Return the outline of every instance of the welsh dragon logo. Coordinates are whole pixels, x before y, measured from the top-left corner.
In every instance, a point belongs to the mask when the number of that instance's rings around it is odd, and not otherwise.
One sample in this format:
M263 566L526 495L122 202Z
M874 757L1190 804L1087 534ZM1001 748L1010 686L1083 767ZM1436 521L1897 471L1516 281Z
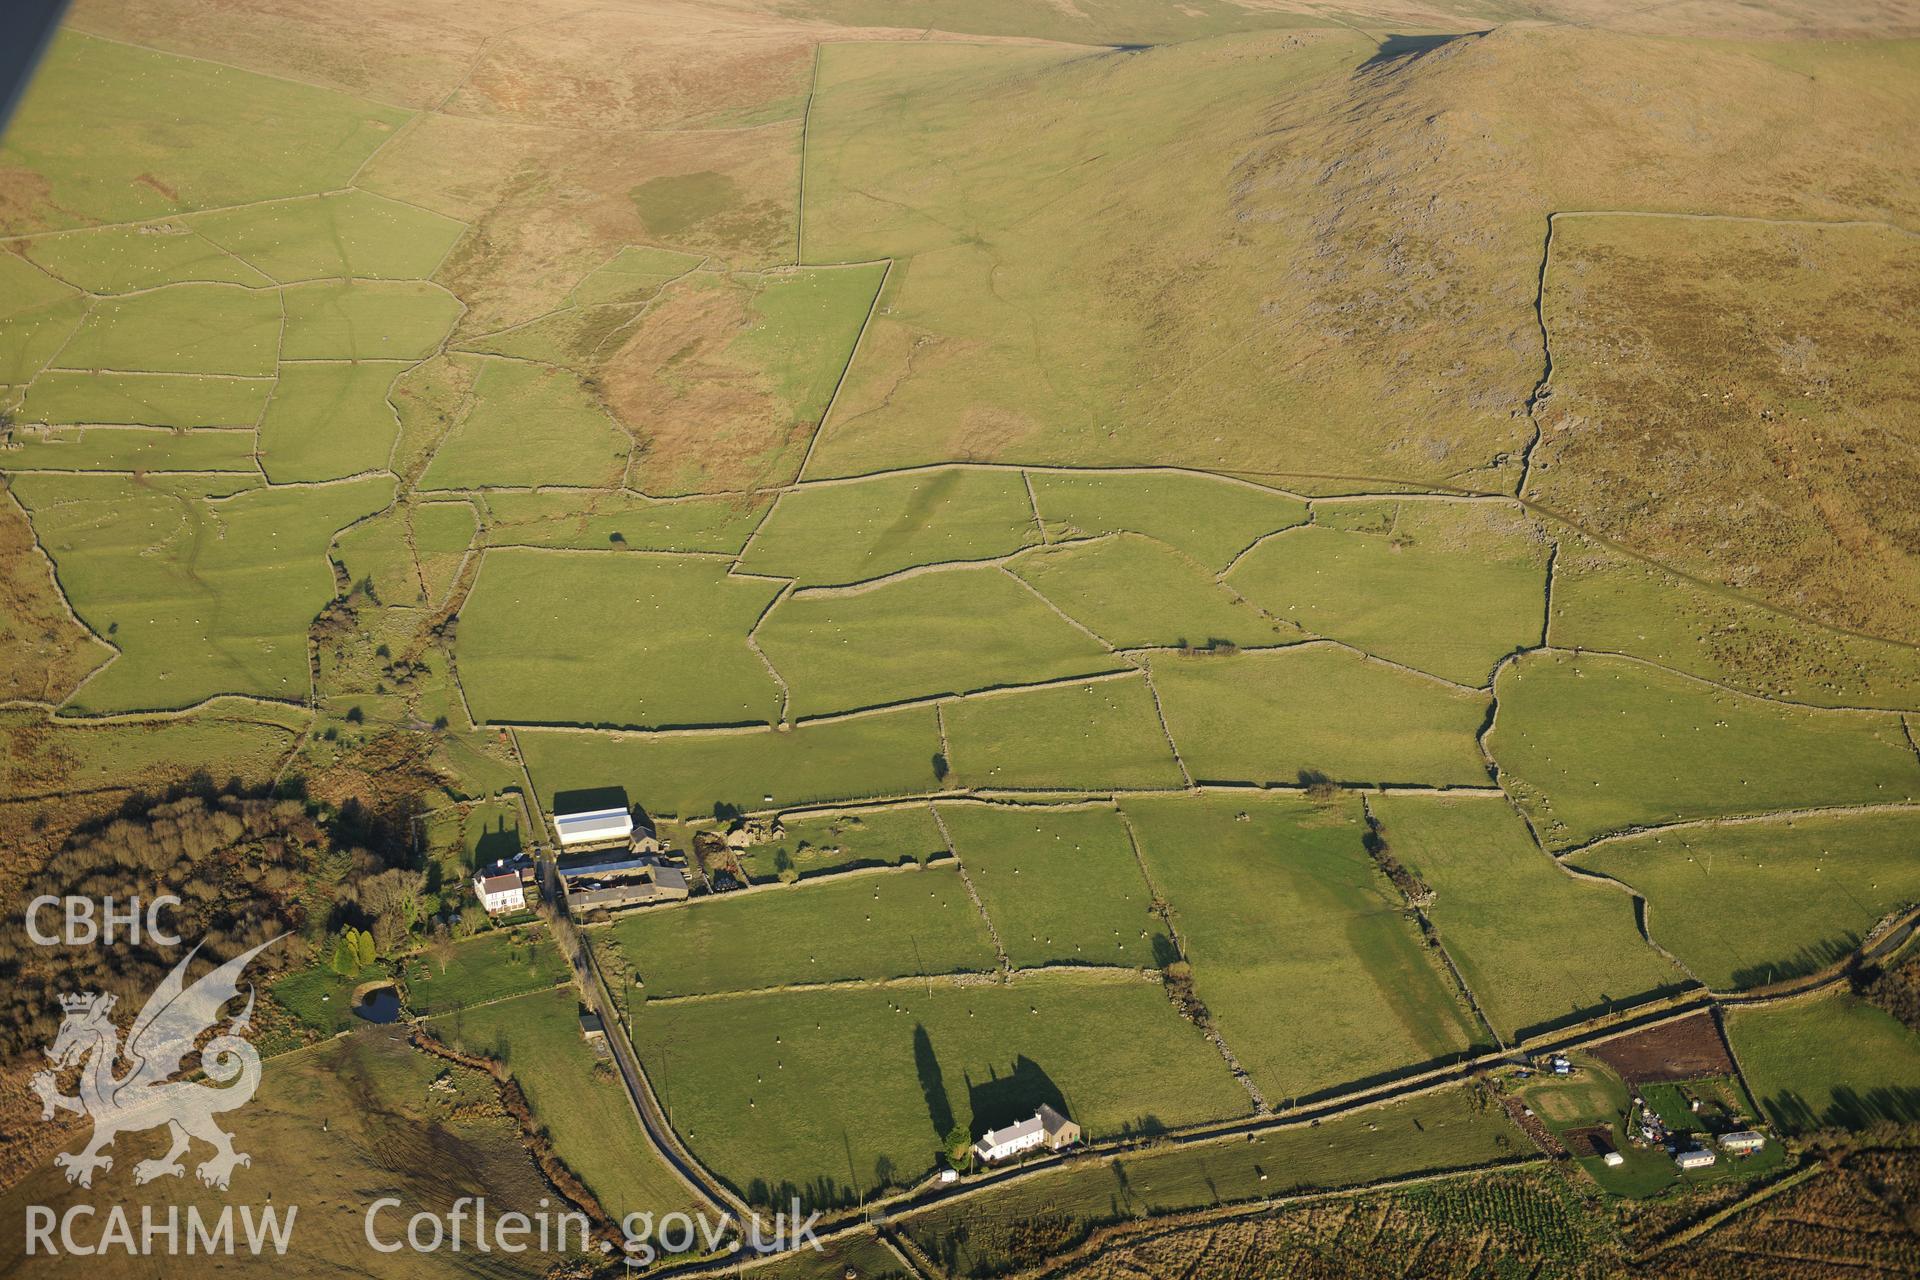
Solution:
M226 1005L239 995L239 978L248 963L277 937L233 958L186 986L184 974L199 949L198 943L161 982L133 1023L124 1045L110 1016L116 1000L112 995L88 993L62 996L64 1017L53 1046L46 1051L55 1068L38 1072L29 1083L43 1101L42 1121L51 1120L62 1110L92 1117L93 1137L82 1152L60 1152L55 1158L69 1181L90 1188L95 1170L111 1170L112 1158L102 1153L122 1133L167 1126L172 1146L162 1158L140 1161L134 1168L135 1183L143 1184L164 1176L184 1176L182 1160L195 1137L215 1150L196 1170L201 1183L225 1190L235 1167L252 1163L248 1155L234 1150L232 1137L213 1122L216 1115L242 1107L257 1090L261 1070L258 1052L245 1038L255 999L250 985L243 1010L200 1048L200 1070L213 1085L175 1078L202 1034L214 1026ZM77 1097L59 1093L59 1073L80 1066ZM125 1070L116 1075L116 1065L124 1058Z

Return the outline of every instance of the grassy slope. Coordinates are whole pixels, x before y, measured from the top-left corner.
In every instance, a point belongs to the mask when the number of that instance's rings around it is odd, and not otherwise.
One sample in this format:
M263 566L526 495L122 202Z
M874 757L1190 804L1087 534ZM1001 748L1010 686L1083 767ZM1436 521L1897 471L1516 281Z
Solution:
M1011 578L997 569L960 569L901 580L848 596L792 596L772 613L758 635L761 647L792 688L791 714L800 717L888 704L913 698L1104 672L1118 668L1122 661L1065 622Z
M769 803L785 805L927 791L937 786L931 762L941 747L932 710L916 708L839 723L736 735L652 737L525 731L517 735L542 797L550 801L553 791L617 784L655 813L687 817L709 816L720 805L759 810Z
M73 705L95 711L184 706L225 691L304 700L308 691L306 632L313 618L334 592L324 550L334 531L384 505L391 493L391 481L379 477L322 489L242 492L230 498L208 499L203 487L139 485L120 477L78 478L35 476L14 478L13 491L34 513L40 534L80 615L122 649L122 655L77 693Z
M1300 638L1297 629L1266 617L1211 580L1192 560L1161 543L1125 534L1110 540L1031 551L1009 567L1067 614L1115 647L1130 648L1226 642L1246 648L1285 643Z
M1150 912L1150 896L1122 823L1110 808L1074 810L947 804L939 808L957 853L1015 967L1054 964L1087 964L1158 967L1172 954L1163 926Z
M600 934L597 945L617 945L645 983L648 998L756 989L795 984L991 970L996 962L990 937L954 867L940 865L724 897L689 905L630 914Z
M1174 742L1197 779L1294 782L1303 772L1324 774L1338 781L1422 783L1436 785L1485 785L1488 773L1474 738L1486 715L1486 699L1324 644L1232 656L1158 656L1150 667Z
M1501 1035L1511 1038L1541 1026L1592 1015L1685 983L1687 977L1653 951L1639 935L1627 894L1571 878L1535 845L1522 822L1503 798L1388 797L1370 801L1392 853L1437 893L1428 914L1480 1005Z
M1896 717L1801 710L1724 692L1675 675L1614 658L1530 655L1504 669L1496 685L1501 712L1486 744L1551 847L1560 848L1626 826L1808 806L1909 800L1920 793L1920 767Z
M1314 632L1463 684L1485 685L1500 657L1540 640L1544 597L1546 548L1531 522L1505 506L1388 502L1321 507L1316 525L1261 544L1238 563L1227 581L1266 611Z
M743 637L777 591L773 584L729 579L720 563L614 554L556 553L512 549L491 551L461 616L459 653L464 683L479 719L659 726L680 724L766 722L778 711L777 688Z
M0 220L0 233L69 226L92 220L116 222L158 217L185 209L291 195L338 186L347 180L378 144L407 118L407 113L329 91L67 32L56 40L0 149L0 166L30 168L46 181L42 192ZM77 143L74 121L86 121L85 146ZM170 107L164 121L153 112L159 101ZM245 130L232 127L242 117L254 123Z
M1273 1105L1452 1055L1466 1047L1473 1032L1435 961L1426 955L1396 893L1363 850L1359 804L1343 799L1324 809L1294 797L1247 797L1127 800L1122 809L1133 822L1154 888L1172 904L1173 923L1195 972L1196 993L1212 1012L1228 1044Z
M437 1018L430 1024L448 1043L463 1051L502 1060L525 1093L538 1122L548 1130L555 1151L615 1215L646 1211L658 1214L691 1208L692 1196L651 1149L616 1073L598 1068L593 1050L580 1037L577 996L569 989L538 993Z
M805 585L837 585L865 580L920 564L985 559L1009 554L1038 539L1029 499L1017 473L945 470L877 479L855 484L804 489L787 494L759 531L741 565L742 571L794 578Z
M1852 951L1881 917L1920 898L1920 870L1912 853L1920 841L1920 813L1801 817L1788 821L1646 834L1576 855L1577 865L1628 883L1648 899L1650 933L1712 987L1722 990L1761 984L1825 967Z
M1828 1126L1859 1127L1881 1120L1911 1122L1920 1115L1920 1037L1886 1013L1843 991L1767 1007L1732 1009L1727 1016L1728 1035L1749 1085L1770 1121L1792 1133Z
M951 701L941 706L954 778L973 787L1038 788L1173 787L1183 782L1144 679L1132 678Z
M1141 981L1055 975L1014 984L777 994L635 1008L635 1042L680 1131L698 1155L743 1191L777 1200L782 1182L813 1201L839 1200L887 1181L916 1181L928 1171L954 1122L982 1129L1031 1114L1038 1102L1051 1099L1094 1138L1244 1113L1247 1101L1212 1048L1176 1015L1157 986Z

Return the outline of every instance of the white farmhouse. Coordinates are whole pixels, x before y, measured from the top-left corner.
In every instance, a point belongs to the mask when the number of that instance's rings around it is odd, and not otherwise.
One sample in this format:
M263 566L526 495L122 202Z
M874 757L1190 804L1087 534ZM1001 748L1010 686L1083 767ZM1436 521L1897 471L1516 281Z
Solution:
M524 910L527 904L522 876L519 870L506 868L504 863L497 863L492 871L484 870L475 876L473 883L475 892L485 910L491 915Z
M631 813L625 808L608 808L563 814L555 813L554 822L560 846L565 849L618 841L623 842L629 841L634 829Z
M1047 1150L1056 1151L1079 1142L1081 1135L1080 1127L1043 1103L1033 1117L999 1130L990 1130L979 1139L972 1149L972 1154L980 1163L993 1164L1044 1146Z

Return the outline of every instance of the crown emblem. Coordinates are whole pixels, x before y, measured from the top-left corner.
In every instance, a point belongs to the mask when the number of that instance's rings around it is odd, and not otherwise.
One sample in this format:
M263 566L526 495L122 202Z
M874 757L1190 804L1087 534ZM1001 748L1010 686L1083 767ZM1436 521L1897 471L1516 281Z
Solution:
M91 1012L102 1000L102 995L94 992L65 993L59 998L63 1011L70 1014Z

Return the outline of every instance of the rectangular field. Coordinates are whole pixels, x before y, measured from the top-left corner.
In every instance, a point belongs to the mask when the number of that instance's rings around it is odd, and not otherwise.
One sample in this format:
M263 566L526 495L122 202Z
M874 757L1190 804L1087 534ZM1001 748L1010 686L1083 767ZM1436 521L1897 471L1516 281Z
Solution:
M1070 625L1006 573L986 568L941 571L848 593L796 594L776 607L759 633L760 646L793 689L791 715L801 718L945 694L1030 683L1115 670L1124 661Z
M1487 713L1487 697L1379 663L1327 644L1228 656L1156 656L1149 666L1174 741L1193 776L1204 781L1295 782L1321 776L1340 782L1487 785L1489 772L1475 740Z
M1109 807L1063 808L942 803L937 810L1015 968L1062 964L1158 968L1169 962L1174 952L1161 921L1150 912L1151 898L1120 817Z
M1731 1009L1727 1015L1728 1035L1749 1087L1771 1123L1788 1133L1799 1134L1826 1127L1860 1129L1879 1123L1910 1124L1920 1119L1920 1036L1892 1016L1845 991L1769 1006Z
M951 757L947 762L956 780L970 787L1020 789L1139 789L1185 785L1143 676L985 695L948 701L940 707Z
M746 644L745 636L777 592L776 584L727 577L724 565L710 560L507 548L489 552L460 618L458 654L465 687L478 720L619 727L767 723L779 712L778 691L765 666Z
M1173 1011L1158 985L1131 978L1047 975L1001 984L796 992L635 1007L635 1042L678 1128L696 1153L754 1203L783 1203L789 1194L813 1204L843 1203L885 1185L914 1183L927 1173L956 1123L978 1133L1031 1114L1045 1100L1080 1124L1090 1140L1246 1113L1247 1100L1212 1047Z
M953 864L946 863L834 879L810 885L778 886L634 912L593 935L597 948L617 948L626 968L643 980L647 999L784 986L992 970L996 961L991 939Z
M545 803L556 790L622 784L634 799L658 816L705 817L722 810L751 810L883 796L924 794L939 788L933 762L941 747L932 708L914 709L783 731L768 730L710 734L631 735L520 730L517 738Z
M739 854L740 863L754 881L767 881L789 873L801 879L856 867L925 862L948 854L947 846L928 804L916 803L784 820L785 837L779 841L753 846Z
M1251 795L1122 800L1122 812L1133 823L1154 889L1171 903L1173 926L1193 968L1196 994L1211 1012L1226 1042L1274 1106L1367 1080L1387 1077L1460 1054L1475 1039L1475 1028L1435 957L1427 954L1398 894L1367 856L1358 802L1344 797L1322 806L1296 797Z

